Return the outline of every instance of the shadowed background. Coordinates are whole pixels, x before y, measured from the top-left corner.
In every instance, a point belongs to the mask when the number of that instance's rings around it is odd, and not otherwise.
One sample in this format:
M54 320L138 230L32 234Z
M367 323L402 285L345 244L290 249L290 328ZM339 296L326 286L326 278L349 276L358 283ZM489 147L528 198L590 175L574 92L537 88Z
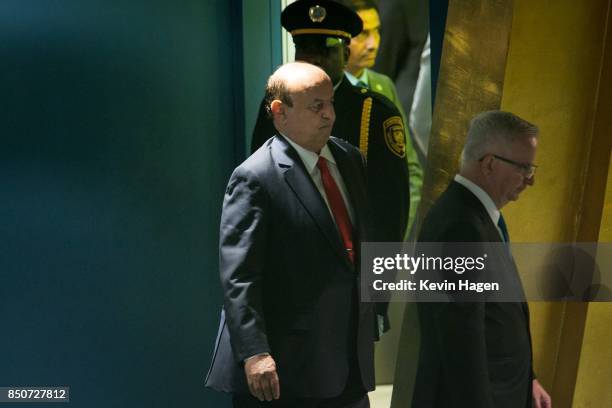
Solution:
M2 130L0 154L0 314L2 325L0 340L0 386L71 386L71 407L227 407L228 397L204 389L203 382L213 349L221 302L217 265L218 222L225 185L232 169L244 156L245 81L258 83L259 96L272 61L269 31L243 24L242 2L234 0L169 2L160 0L108 1L87 0L27 1L8 0L0 2L0 82ZM249 10L249 21L270 22L270 6L279 2L260 1L260 8ZM262 58L247 71L243 68L243 46ZM243 34L252 38L243 43Z

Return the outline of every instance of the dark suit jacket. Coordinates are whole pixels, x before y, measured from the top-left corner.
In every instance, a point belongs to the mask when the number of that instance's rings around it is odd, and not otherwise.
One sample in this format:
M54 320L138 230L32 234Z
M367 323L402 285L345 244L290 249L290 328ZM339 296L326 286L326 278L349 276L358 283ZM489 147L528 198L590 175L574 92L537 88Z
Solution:
M413 397L413 408L453 407L478 408L531 408L532 364L531 342L529 330L529 314L526 303L457 302L453 303L418 303L421 334L421 347L417 375ZM500 236L488 213L477 197L465 187L453 181L428 213L419 236L419 242L501 242Z
M295 150L279 135L268 141L234 171L228 185L223 206L220 235L220 275L225 298L223 316L212 363L206 381L206 385L221 391L247 393L243 364L245 357L268 351L276 361L282 397L304 397L327 398L339 395L347 383L350 361L358 362L363 386L366 390L374 389L374 373L373 362L375 317L373 305L357 302L358 265L353 266L349 261L329 211ZM354 246L358 251L367 231L364 217L366 197L363 160L358 150L341 140L332 138L328 143L346 185L355 216L354 225Z

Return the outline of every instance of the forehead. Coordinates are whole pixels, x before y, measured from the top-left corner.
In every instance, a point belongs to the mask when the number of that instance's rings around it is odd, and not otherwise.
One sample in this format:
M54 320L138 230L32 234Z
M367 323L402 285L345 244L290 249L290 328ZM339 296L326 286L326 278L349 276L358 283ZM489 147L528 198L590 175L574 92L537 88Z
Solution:
M507 149L507 153L512 156L515 160L530 162L534 158L537 146L537 137L521 137L510 144Z
M534 136L523 136L514 141L513 146L514 148L521 149L526 149L528 150L533 149L537 147L537 138Z
M363 22L363 31L369 30L380 27L380 20L378 12L373 8L369 8L371 9L366 9L357 11L357 13Z
M294 83L290 90L291 93L294 98L301 100L307 103L316 100L329 100L333 98L333 87L330 81L322 79L322 80L312 82L307 84L301 83Z

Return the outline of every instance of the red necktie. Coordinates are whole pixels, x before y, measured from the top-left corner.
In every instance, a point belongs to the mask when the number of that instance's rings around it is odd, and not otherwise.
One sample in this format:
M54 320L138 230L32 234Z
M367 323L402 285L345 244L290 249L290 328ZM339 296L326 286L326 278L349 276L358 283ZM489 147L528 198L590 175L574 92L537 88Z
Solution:
M320 171L325 193L345 248L346 248L348 257L353 264L354 262L354 257L352 235L352 226L346 206L339 189L328 168L326 159L320 156L318 160L317 165Z

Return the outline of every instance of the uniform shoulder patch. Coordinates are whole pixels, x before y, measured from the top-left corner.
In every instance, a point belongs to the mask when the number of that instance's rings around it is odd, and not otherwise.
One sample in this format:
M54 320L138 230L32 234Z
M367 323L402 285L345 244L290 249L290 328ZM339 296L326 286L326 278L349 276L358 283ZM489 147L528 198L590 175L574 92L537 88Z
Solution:
M383 126L385 141L387 146L392 153L401 158L405 157L406 153L405 134L403 122L400 116L392 116L383 122Z

